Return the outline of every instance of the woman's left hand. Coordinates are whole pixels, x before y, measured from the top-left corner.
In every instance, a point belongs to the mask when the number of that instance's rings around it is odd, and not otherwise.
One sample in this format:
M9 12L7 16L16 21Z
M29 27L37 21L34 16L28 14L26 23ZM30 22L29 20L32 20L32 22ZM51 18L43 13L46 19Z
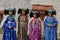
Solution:
M52 24L49 24L50 27L52 27Z
M14 31L16 31L16 28L14 26Z

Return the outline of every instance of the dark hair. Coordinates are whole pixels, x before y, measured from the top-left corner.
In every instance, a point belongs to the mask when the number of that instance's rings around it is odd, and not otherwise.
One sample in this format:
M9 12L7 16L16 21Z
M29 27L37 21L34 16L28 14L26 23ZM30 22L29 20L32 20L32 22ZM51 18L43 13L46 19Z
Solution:
M56 10L55 10L52 12L54 16L55 14L56 16Z
M35 13L31 12L33 11L37 11L36 10L32 10L30 13L30 17L33 17L34 14L36 14L38 19L39 16L39 12L38 11Z
M25 10L25 14L28 14L29 13L29 9L24 10L24 9L19 8L18 10L18 14L21 14L23 10L24 12Z
M5 16L6 15L8 14L8 10L5 9L4 12Z
M18 10L18 14L22 13L22 9L20 7Z
M48 17L48 13L52 13L52 15L56 15L56 10L55 10L51 12L46 11L48 12L46 14Z
M16 12L15 7L13 10L6 10L5 8L4 13L6 15L8 15L10 11L14 12L13 13L12 15L15 15Z

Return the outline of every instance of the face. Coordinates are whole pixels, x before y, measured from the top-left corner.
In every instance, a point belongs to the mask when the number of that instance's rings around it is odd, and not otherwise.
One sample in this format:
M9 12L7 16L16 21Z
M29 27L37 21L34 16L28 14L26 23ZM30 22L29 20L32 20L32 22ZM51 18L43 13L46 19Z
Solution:
M22 11L22 15L25 15L25 11L23 9Z
M52 16L52 13L48 13L48 16Z
M35 19L37 15L35 14L33 14L33 16Z
M12 15L14 13L11 11L9 11L9 15Z

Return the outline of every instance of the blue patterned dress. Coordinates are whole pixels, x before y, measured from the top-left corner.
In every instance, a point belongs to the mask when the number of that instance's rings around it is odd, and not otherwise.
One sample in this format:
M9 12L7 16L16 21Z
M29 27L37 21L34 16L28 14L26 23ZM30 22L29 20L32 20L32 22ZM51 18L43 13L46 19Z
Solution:
M4 28L3 39L1 40L17 40L16 37L16 29L15 31L16 26L16 22L13 16L8 16L5 22L4 23ZM10 29L9 26L13 27Z
M58 23L55 17L54 16L50 17L48 15L44 23L44 40L57 40L57 25ZM52 26L51 27L47 24L51 24Z

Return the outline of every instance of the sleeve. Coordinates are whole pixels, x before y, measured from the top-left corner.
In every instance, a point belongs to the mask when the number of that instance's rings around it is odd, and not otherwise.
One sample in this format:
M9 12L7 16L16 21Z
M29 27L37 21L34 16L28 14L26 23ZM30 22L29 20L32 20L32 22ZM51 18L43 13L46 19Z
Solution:
M27 34L29 35L29 33L31 29L30 27L31 23L31 19L29 17L28 19L28 30Z
M39 19L38 18L38 22L39 26L38 24L40 31L41 29L41 23Z
M7 21L8 21L8 18L7 18L4 23L4 27L8 27L9 25Z
M29 23L29 34L32 33L32 19Z
M54 26L57 26L58 22L56 18L55 17L52 25Z
M15 27L16 27L16 20L14 18L12 25L10 26Z
M48 26L48 22L47 17L44 22L44 26Z
M2 15L4 16L2 21L0 27L1 28L4 24L8 16L8 15L5 16L6 15Z
M20 26L20 18L19 17L21 16L18 16L18 29Z

